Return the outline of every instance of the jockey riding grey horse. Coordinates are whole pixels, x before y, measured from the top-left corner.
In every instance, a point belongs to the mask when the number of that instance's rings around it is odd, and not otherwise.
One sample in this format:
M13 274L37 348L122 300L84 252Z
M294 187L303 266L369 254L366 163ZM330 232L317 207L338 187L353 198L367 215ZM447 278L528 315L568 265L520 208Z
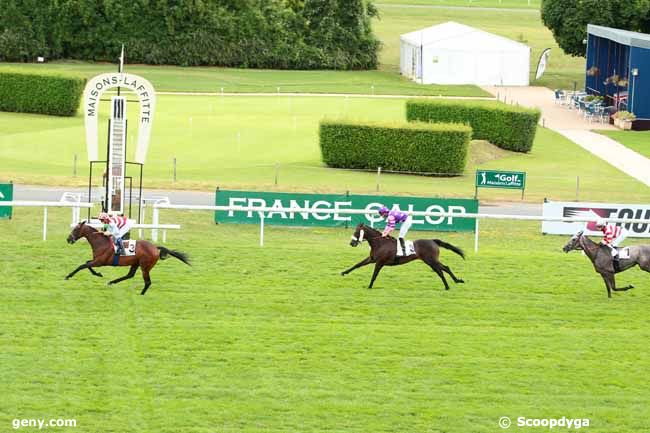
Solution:
M602 245L591 240L583 234L583 231L578 231L567 243L563 248L563 252L567 253L572 250L583 250L592 262L596 272L600 274L605 282L609 298L611 298L611 291L627 291L635 286L629 285L618 289L615 284L615 274L631 268L637 265L646 272L650 272L650 245L642 245L626 247L629 252L629 257L625 258L620 257L617 269L614 268L613 258L609 247Z

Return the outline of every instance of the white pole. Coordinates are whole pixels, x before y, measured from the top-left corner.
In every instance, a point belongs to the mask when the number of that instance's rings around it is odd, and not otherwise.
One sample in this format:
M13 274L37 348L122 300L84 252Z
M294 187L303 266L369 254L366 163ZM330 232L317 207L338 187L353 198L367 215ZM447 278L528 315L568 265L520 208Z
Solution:
M260 247L263 247L264 245L264 223L265 217L264 219L264 214L260 212Z
M162 240L163 243L167 243L166 242L167 229L163 229L163 233Z
M152 224L156 227L159 223L159 210L155 205L153 209ZM151 232L152 237L152 241L157 242L158 238L158 229L154 228Z
M475 231L474 250L476 254L478 252L479 236L479 220L477 217L475 220Z
M44 207L43 226L43 241L46 241L47 237L47 224L48 212L48 208L46 207Z
M142 218L141 223L145 223L146 221L146 215L145 217L146 211L146 203L141 196L140 201L141 205L140 205L142 210L141 215L142 213ZM142 239L143 237L143 230L141 229L138 230L138 235L139 239Z

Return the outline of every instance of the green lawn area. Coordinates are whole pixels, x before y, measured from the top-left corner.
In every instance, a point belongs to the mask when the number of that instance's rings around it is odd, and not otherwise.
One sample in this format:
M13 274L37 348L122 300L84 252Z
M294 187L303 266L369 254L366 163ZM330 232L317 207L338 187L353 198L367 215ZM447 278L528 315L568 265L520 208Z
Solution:
M222 91L228 93L277 93L279 88L279 93L338 93L380 95L392 94L396 95L469 96L490 97L490 94L473 85L445 86L440 85L422 86L401 76L393 71L378 70L372 71L294 71L243 69L208 67L186 67L135 65L128 65L124 68L127 72L142 76L150 80L157 91L202 92L218 93ZM22 64L10 63L0 64L0 72L3 68L12 69L19 68L26 71L48 70L74 74L89 78L101 73L116 71L116 66L111 64L93 64L81 62L53 62L45 64Z
M476 7L480 8L484 7L491 8L511 8L532 9L539 10L541 4L541 0L378 0L374 2L379 5L388 4L413 5L421 5L441 7Z
M444 249L440 259L467 282L444 291L436 275L420 262L381 271L374 290L366 290L372 269L362 268L343 278L338 273L364 257L368 249L348 247L351 229L267 229L265 248L257 247L258 226L213 225L210 214L163 212L163 221L182 221L183 231L171 233L166 246L192 254L193 268L172 259L158 264L152 273L153 284L146 296L140 296L141 276L108 288L105 281L126 274L127 269L101 268L103 280L83 271L67 282L62 277L91 256L86 242L67 246L69 211L50 210L50 241L40 242L40 210L21 208L12 221L0 221L3 248L0 329L3 401L0 407L0 423L8 431L14 418L74 418L78 427L55 431L173 433L213 432L402 432L495 433L501 416L536 418L589 418L592 433L648 431L650 400L643 377L650 368L647 313L650 308L650 287L646 274L634 269L618 277L620 284L635 284L637 288L607 300L605 288L584 255L559 251L567 237L541 236L538 223L484 221L481 225L481 252L471 253L472 234L417 233L424 238L437 237L469 251L466 262Z
M577 88L583 87L584 81L584 71L585 59L565 55L556 43L550 30L542 24L539 12L534 10L510 11L493 11L464 9L416 8L380 7L380 19L374 22L374 31L384 44L380 59L383 69L399 72L400 35L416 30L449 21L453 21L522 42L531 47L531 85L573 89L573 83L577 81ZM547 48L552 49L546 72L540 80L534 80L537 64L542 51Z
M159 98L149 154L145 167L145 187L212 190L216 187L265 190L375 193L377 177L375 173L330 169L321 164L317 133L321 118L347 117L374 120L405 120L405 101L400 99L377 99L334 97L227 97L165 96ZM609 200L614 193L620 201L647 202L650 196L646 187L552 131L540 128L532 152L528 154L507 152L482 142L474 142L465 177L437 178L409 175L381 174L379 192L410 195L467 197L474 195L474 171L477 167L528 172L526 200L540 202L543 198L571 200L576 198L576 176L580 176L580 200ZM82 117L64 118L0 112L0 159L3 163L2 178L25 184L86 185L87 179L85 136ZM520 200L519 191L485 189L479 192L482 200ZM135 152L136 128L129 128L129 152ZM75 153L81 161L78 178L72 177L72 164ZM177 160L177 183L172 183L172 163L174 156ZM131 126L137 123L134 110L129 107ZM275 185L276 164L279 164L278 186ZM106 149L102 135L100 149Z
M627 147L649 158L650 158L650 131L622 131L598 130L597 132L607 136L617 141Z

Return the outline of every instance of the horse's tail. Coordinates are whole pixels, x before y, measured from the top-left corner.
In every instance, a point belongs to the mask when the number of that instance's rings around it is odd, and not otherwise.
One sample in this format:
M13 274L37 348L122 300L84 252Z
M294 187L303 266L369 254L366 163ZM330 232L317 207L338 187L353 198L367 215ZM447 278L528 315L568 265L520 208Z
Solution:
M443 248L448 249L454 252L460 256L464 259L465 259L465 255L462 249L459 248L455 246L445 242L439 239L433 239L434 242L438 245Z
M188 255L179 251L171 250L161 246L156 246L160 252L160 260L166 260L170 256L174 257L178 259L187 265L191 266L191 264Z

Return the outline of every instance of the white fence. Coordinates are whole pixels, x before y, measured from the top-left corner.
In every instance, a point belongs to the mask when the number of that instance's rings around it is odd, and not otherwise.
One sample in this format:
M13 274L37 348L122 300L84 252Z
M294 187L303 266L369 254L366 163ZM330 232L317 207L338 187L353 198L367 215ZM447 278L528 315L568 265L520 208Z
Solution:
M47 241L48 208L58 207L59 208L72 208L72 217L71 226L74 227L80 220L80 208L91 208L94 206L92 203L63 201L29 201L15 200L13 201L0 201L0 206L15 207L43 207L43 218L42 239ZM166 239L166 229L179 229L182 227L178 224L134 224L132 228L143 229L152 229L152 234L155 229L157 238L157 229L163 229L163 241Z
M292 213L354 215L377 215L376 210L356 209L320 209L298 208L263 207L200 205L189 205L155 204L153 212L153 219L154 225L159 225L160 209L193 210L203 211L246 212L258 212L260 217L260 246L264 245L264 212L281 212ZM471 218L475 219L475 235L474 250L478 253L479 237L479 219L486 219L540 221L579 222L583 223L592 222L595 218L577 217L548 217L533 215L516 215L500 214L453 212L436 212L412 211L407 213L412 216L428 217ZM608 222L619 223L636 223L649 224L650 220L638 219L608 218ZM152 240L157 241L157 230L153 229L152 234Z

